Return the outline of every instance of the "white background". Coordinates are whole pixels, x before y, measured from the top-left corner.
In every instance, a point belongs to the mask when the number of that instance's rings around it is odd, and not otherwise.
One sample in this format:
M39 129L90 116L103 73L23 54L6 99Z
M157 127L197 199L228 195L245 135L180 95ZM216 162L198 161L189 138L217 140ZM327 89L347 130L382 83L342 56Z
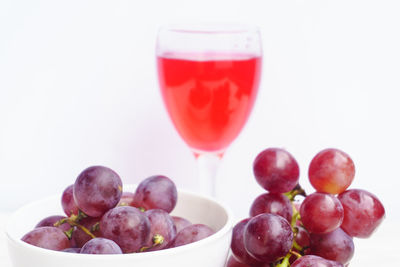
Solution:
M171 177L181 187L196 191L196 165L191 153L175 131L164 109L157 83L154 49L158 26L166 23L193 21L228 21L259 25L262 34L264 54L262 82L256 105L249 121L239 137L227 151L218 174L218 193L221 199L230 205L237 217L244 217L253 199L262 192L252 176L252 162L257 153L268 147L284 147L295 156L301 166L301 183L311 192L306 173L309 162L316 153L325 147L337 147L348 153L356 163L356 177L352 186L366 189L376 194L386 206L388 223L400 221L399 181L400 137L399 115L400 81L400 4L397 0L277 1L204 0L200 1L176 0L141 1L127 0L102 1L4 0L0 2L0 211L11 211L27 202L57 193L73 182L81 170L93 164L107 165L118 172L125 183L136 183L153 174L164 174Z

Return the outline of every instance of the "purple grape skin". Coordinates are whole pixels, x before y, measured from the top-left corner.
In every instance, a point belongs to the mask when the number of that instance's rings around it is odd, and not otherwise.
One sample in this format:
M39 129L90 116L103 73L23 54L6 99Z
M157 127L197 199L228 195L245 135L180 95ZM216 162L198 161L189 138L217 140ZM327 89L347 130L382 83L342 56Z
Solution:
M298 164L292 155L286 151L282 149L276 148L268 148L259 153L255 159L253 165L253 170L255 177L257 181L262 187L270 192L275 193L285 193L290 191L297 185L299 178L299 168Z
M385 208L379 199L373 194L365 190L359 189L350 189L338 195L338 198L342 204L344 209L344 218L341 227L348 234L353 237L364 238L370 237L382 222L385 217Z
M303 227L299 226L296 226L298 232L297 233L295 237L295 240L297 244L303 248L308 247L306 248L310 247L310 235L307 230Z
M184 218L177 216L172 216L172 218L174 222L176 229L177 234L180 231L184 228L192 224L190 221Z
M117 173L107 167L99 166L93 166L84 170L78 177L75 182L73 190L74 198L75 202L79 208L82 211L89 216L94 217L99 217L109 210L115 207L120 200L122 193L122 182Z
M292 267L339 267L343 267L343 264L325 259L321 257L313 255L305 255L295 261L291 266Z
M231 249L232 253L236 260L244 264L252 265L260 263L247 252L244 245L244 239L243 241L244 234L244 230L247 225L247 224L251 218L247 218L242 220L235 225L232 232Z
M69 185L64 191L62 195L61 201L62 207L66 215L69 217L73 214L77 215L79 211L79 209L76 204L74 198L73 193L73 189L74 185Z
M228 260L226 266L227 267L270 267L270 264L268 263L262 263L255 265L250 265L242 263L236 259L233 255L231 255Z
M311 250L310 254L320 256L326 259L336 261L345 264L350 261L354 254L354 244L352 238L348 235L340 228L326 234L310 234L310 238L311 244L310 248Z
M36 228L23 236L21 240L32 245L46 249L60 251L70 247L70 242L69 240L62 230L56 227L46 226L44 227Z
M301 220L305 228L311 233L316 233L321 234L330 232L338 228L342 223L344 215L343 207L338 198L333 195L324 193L315 192L315 193L308 195L301 204L300 211Z
M228 260L226 266L227 267L249 267L251 266L243 263L242 263L235 258L235 257L231 255Z
M50 216L43 219L34 227L37 228L46 226L55 227L54 224L59 221L68 217L56 215L54 216ZM70 224L66 222L57 227L59 228L64 232L69 231L71 228ZM75 240L72 238L70 241L71 248L76 246Z
M173 242L172 247L177 247L192 243L203 239L215 233L211 228L203 224L193 224L191 225L186 227L179 232L176 236Z
M135 194L131 192L123 192L120 200L117 206L131 206L136 207L136 205L134 203L134 198Z
M100 230L102 237L113 240L115 242L119 245L124 253L129 253L138 252L140 249L148 244L150 239L150 222L146 215L138 209L130 206L121 206L110 210L101 218L100 225Z
M145 212L145 216L146 215L150 222L150 235L151 239L157 234L161 235L163 238L163 243L158 245L153 246L152 239L147 246L150 248L145 251L154 251L163 249L168 247L169 243L173 241L177 233L175 225L173 220L171 216L166 211L159 209L153 209Z
M135 193L135 205L145 209L145 210L156 209L160 209L164 210L169 213L173 210L176 205L177 199L177 190L175 185L173 181L167 177L159 175L155 175L157 176L152 176L142 181L138 186Z
M80 253L81 249L82 248L78 248L72 247L70 248L69 248L62 250L62 252L75 253Z
M264 262L274 262L285 256L288 253L292 246L293 238L293 233L290 225L287 220L280 216L272 214L260 214L250 219L244 231L244 244L247 251L250 255L259 261Z
M55 216L50 216L43 219L34 227L37 228L47 226L55 227L54 224L59 221L66 218L68 218L64 216L54 215ZM59 228L63 231L68 231L71 227L68 223L64 223L57 227Z
M253 217L263 213L269 213L282 216L284 218L289 222L291 221L293 213L293 209L290 200L286 196L282 194L270 193L266 193L257 197L253 202L250 208L250 216Z
M101 218L85 217L87 218L80 219L79 224L83 226L90 231L93 235L97 237L101 237L101 234L98 228L97 229L93 229L97 223L99 223ZM77 226L72 235L72 240L75 242L76 246L81 248L85 243L92 239L91 236L90 236Z
M95 238L90 240L84 245L80 251L81 254L123 254L121 249L114 241L104 238Z

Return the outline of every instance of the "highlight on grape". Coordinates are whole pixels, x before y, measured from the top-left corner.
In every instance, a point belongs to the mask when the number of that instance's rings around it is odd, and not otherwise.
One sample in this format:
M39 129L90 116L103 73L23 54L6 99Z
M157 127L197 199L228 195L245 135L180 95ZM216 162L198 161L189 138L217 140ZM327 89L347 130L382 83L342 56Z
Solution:
M228 258L227 267L310 267L342 267L348 265L354 254L354 247L353 238L368 238L382 222L385 216L385 209L377 197L368 191L360 189L348 189L355 176L355 166L349 155L338 149L331 148L320 151L311 161L308 172L309 179L316 192L307 195L299 183L299 167L293 156L288 152L279 148L268 148L259 153L253 162L253 171L256 180L267 192L255 198L250 208L249 217L238 222L233 229L231 247L232 255Z

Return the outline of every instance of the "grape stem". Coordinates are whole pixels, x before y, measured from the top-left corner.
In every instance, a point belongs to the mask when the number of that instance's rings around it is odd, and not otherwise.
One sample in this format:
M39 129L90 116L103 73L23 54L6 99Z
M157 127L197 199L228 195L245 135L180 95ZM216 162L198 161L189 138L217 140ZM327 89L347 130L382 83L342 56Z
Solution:
M289 267L290 265L289 260L292 254L290 253L288 253L283 259L280 263L276 264L275 267Z
M159 234L155 234L152 239L153 243L153 247L157 245L161 245L164 241L164 237L163 236Z
M153 244L152 245L151 247L143 246L145 247L140 248L139 252L143 252L149 249L162 244L164 242L164 238L163 236L159 234L155 234L152 239Z
M302 251L303 250L303 246L302 248L294 239L293 244L293 248L294 248L299 251Z
M293 229L293 231L296 226L297 220L301 219L300 218L300 214L294 207L293 205L293 211L294 211L291 222L291 226Z
M69 222L68 222L71 226L75 226L79 228L88 235L92 238L96 238L96 236L91 233L90 230L89 230L85 227L75 222L71 222L73 221Z
M75 229L71 227L68 231L64 231L64 233L68 238L70 241L72 239L72 235L74 230Z
M305 191L300 185L301 184L297 184L295 188L292 190L284 194L290 199L288 200L293 201L296 196L299 195L306 197L307 195Z
M83 226L78 223L82 218L86 218L87 216L86 214L79 210L78 214L77 215L73 214L70 217L64 218L54 223L54 226L57 227L65 223L67 223L71 226L75 226L79 228L84 232L90 236L92 238L96 238L96 236L92 234L90 230ZM72 227L71 230L64 232L70 240L72 237L73 229ZM98 225L93 225L96 226Z
M291 255L295 255L297 258L297 259L302 257L303 256L299 253L293 250L289 250L291 251L289 252Z

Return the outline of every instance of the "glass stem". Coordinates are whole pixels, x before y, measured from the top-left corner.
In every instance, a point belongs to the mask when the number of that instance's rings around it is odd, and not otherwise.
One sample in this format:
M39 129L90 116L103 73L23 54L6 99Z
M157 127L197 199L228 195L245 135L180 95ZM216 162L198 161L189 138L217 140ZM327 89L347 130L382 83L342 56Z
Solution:
M198 178L199 192L208 196L217 197L216 186L216 177L217 173L221 160L221 156L213 154L201 154L196 157L198 172Z

